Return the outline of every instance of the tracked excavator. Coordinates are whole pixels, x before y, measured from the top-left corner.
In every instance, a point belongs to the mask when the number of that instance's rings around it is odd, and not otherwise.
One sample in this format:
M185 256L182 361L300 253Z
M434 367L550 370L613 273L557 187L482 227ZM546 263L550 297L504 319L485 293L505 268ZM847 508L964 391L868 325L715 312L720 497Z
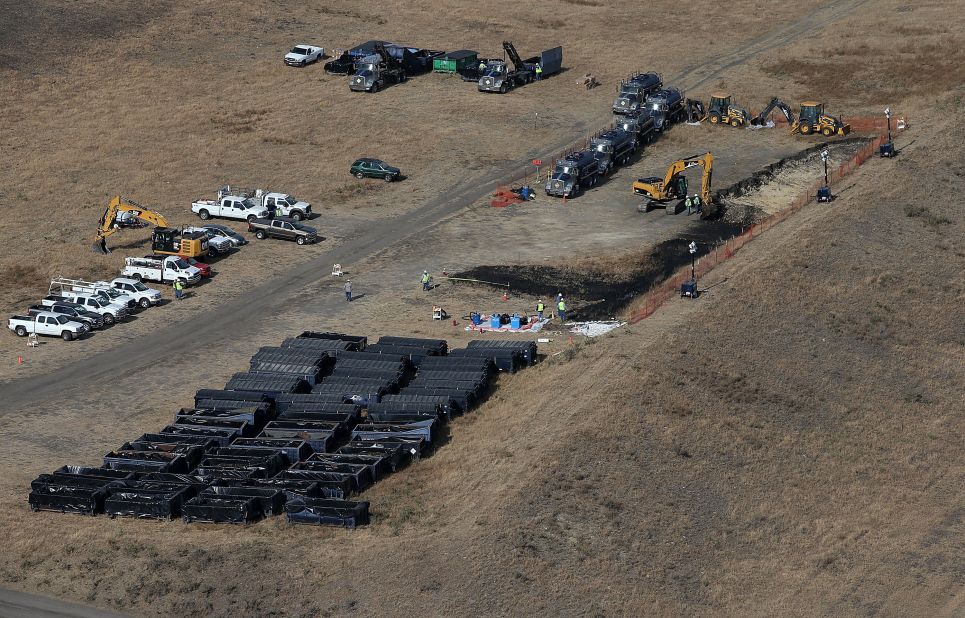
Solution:
M756 116L751 119L752 126L764 126L770 114L776 109L782 112L787 121L789 126L793 126L795 121L794 115L789 106L776 97L771 99L770 103Z
M107 254L111 253L106 243L107 238L117 232L121 228L117 223L119 213L128 213L136 219L157 226L152 235L152 250L156 253L162 253L187 257L196 257L208 253L207 237L201 233L186 234L169 227L166 219L162 214L144 207L136 202L116 195L110 201L99 223L92 249L96 253Z
M792 123L790 131L792 135L798 133L807 135L819 133L827 137L835 135L845 136L851 132L851 125L844 123L841 119L825 113L824 104L819 102L807 101L801 104L800 114L797 122Z
M665 207L667 214L677 214L683 201L687 196L687 182L682 172L697 166L702 167L701 188L699 193L705 217L714 212L711 206L711 183L714 157L710 152L680 159L671 164L663 178L655 177L640 178L631 185L635 194L646 196L647 200L637 206L639 212L648 212L656 207Z

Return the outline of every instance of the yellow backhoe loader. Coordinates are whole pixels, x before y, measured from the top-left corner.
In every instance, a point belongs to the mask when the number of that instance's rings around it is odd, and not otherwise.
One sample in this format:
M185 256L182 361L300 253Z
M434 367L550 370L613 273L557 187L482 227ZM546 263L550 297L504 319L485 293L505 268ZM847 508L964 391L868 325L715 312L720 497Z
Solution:
M708 152L703 154L679 159L671 164L663 178L655 177L640 178L631 185L635 194L646 196L647 200L638 206L639 212L648 212L655 207L665 207L668 214L678 214L681 203L688 196L687 187L687 180L682 174L687 170L697 166L702 167L701 188L699 194L703 206L704 216L711 212L711 186L713 163L714 159L712 153Z
M208 251L207 237L203 234L183 234L169 227L166 218L158 212L148 209L131 200L116 195L109 203L98 225L96 236L92 249L95 253L110 254L106 242L107 238L119 230L118 217L119 213L129 213L129 216L146 223L157 226L152 235L152 250L157 253L194 257L205 255Z
M750 114L745 110L733 104L730 94L722 92L712 93L707 112L707 117L711 124L727 124L736 128L741 128L750 124Z
M839 135L844 136L850 134L851 126L840 119L825 113L823 103L812 101L802 102L798 121L792 123L790 133L810 134L819 133L825 136Z

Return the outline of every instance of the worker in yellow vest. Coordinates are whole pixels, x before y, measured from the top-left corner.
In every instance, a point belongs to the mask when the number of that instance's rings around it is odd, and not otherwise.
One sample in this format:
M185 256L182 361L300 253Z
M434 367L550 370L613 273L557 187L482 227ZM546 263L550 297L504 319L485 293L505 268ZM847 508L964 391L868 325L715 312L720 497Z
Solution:
M544 316L545 306L542 300L540 299L539 299L536 306L536 312L541 320Z
M557 306L558 312L561 322L565 323L566 319L566 305L564 300L561 296Z
M422 286L424 291L430 291L430 284L431 278L427 270L424 270L421 279Z

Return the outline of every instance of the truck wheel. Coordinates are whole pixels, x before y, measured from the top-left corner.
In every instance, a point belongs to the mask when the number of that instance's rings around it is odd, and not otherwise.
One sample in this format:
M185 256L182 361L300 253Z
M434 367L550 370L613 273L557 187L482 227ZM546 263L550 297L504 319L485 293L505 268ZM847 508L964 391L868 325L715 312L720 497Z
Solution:
M721 116L716 113L712 113L709 115L709 119L711 123L712 124L719 124L721 120Z
M16 326L15 331L16 335L20 337L24 337L27 335L27 331L25 327L23 326Z
M68 341L68 342L73 340L73 334L69 331L64 331L62 332L61 337L62 337L64 341Z
M150 300L147 298L141 298L139 302L140 307L144 309L148 309L151 305Z
M264 231L260 230L258 231L257 231L255 235L257 239L262 240L266 239L266 234Z
M501 94L505 94L509 91L508 85L504 82L500 87L499 91Z
M110 326L114 325L116 321L113 315L109 314L105 314L104 317L104 323L106 326Z
M257 217L253 215L249 215L246 220L249 224L250 225Z
M825 136L829 136L833 135L834 131L831 127L824 127L822 130L822 134Z
M139 273L135 273L132 278L139 282L142 282L143 280L143 276Z
M214 248L209 248L207 255L212 258L217 257L218 253Z
M380 88L379 82L375 82L371 88L371 93L375 93L379 92Z
M210 214L207 210L203 209L201 209L198 213L200 219L204 220L208 220L210 218Z
M360 171L355 173L355 177L359 179L363 179L364 177L364 173Z
M384 178L385 182L392 182L394 178L394 176L390 174L387 174Z
M304 214L299 211L292 211L291 215L290 215L293 220L296 221L302 221L304 218Z
M811 133L811 131L812 127L810 125L806 124L801 124L799 128L800 133L804 134L806 135Z
M304 236L298 236L296 239L296 243L299 245L304 245L306 241Z

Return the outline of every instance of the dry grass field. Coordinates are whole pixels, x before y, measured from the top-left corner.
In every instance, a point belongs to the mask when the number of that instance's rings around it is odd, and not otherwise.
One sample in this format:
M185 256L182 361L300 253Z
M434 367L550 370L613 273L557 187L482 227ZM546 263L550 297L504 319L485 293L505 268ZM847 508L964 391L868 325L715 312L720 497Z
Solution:
M811 205L743 249L703 280L700 300L672 300L649 319L600 339L574 342L553 328L544 363L500 382L486 404L451 424L449 441L435 453L369 489L373 524L357 531L289 526L280 517L245 527L98 519L28 511L25 494L32 478L64 463L96 464L103 453L166 422L198 389L221 383L258 348L304 328L471 339L460 327L431 322L414 279L423 267L561 263L574 278L631 278L652 246L686 230L686 222L643 220L605 209L631 206L605 187L583 209L513 213L518 230L483 205L454 213L425 236L380 251L353 264L366 299L347 312L336 283L321 276L266 315L258 333L227 337L197 362L166 356L148 371L127 371L64 391L49 383L29 406L19 394L0 412L0 528L7 541L0 555L0 585L143 615L289 616L480 615L627 616L960 616L965 614L965 536L963 506L965 236L956 197L963 191L962 50L965 14L954 0L909 5L894 0L797 3L792 15L748 0L730 5L726 29L700 6L681 13L680 4L556 0L538 5L435 3L432 11L367 1L304 8L276 2L0 2L8 27L0 34L0 206L0 306L13 310L42 291L50 274L107 275L125 255L143 253L143 233L115 234L113 257L88 254L93 227L108 197L118 192L151 205L178 223L190 222L189 202L226 182L277 187L314 202L326 243L341 245L381 221L399 221L467 178L553 150L603 123L617 78L639 67L685 76L698 96L726 87L753 109L777 94L789 102L821 97L834 113L877 113L887 105L912 119L895 160L874 159L834 187L839 197L831 206ZM369 38L395 39L432 48L470 47L494 55L504 37L528 52L563 43L568 73L503 97L478 94L472 85L430 73L370 97L349 93L343 78L280 66L284 50L300 40L341 48ZM329 249L253 244L221 262L221 273L182 308L162 308L58 358L59 340L41 347L40 360L84 366L168 324L185 324L228 306L247 287L281 278ZM399 185L354 182L346 166L361 153L398 161L410 178ZM805 182L798 167L740 204L752 213L777 209L784 193ZM761 146L742 134L733 146L746 166L793 151L789 137ZM670 135L635 171L694 147L710 127ZM450 306L487 308L497 297L490 288L446 288L438 291ZM590 70L605 86L586 93L572 82ZM715 62L723 69L706 78L699 67ZM598 223L580 236L581 217ZM508 300L528 309L533 297Z

